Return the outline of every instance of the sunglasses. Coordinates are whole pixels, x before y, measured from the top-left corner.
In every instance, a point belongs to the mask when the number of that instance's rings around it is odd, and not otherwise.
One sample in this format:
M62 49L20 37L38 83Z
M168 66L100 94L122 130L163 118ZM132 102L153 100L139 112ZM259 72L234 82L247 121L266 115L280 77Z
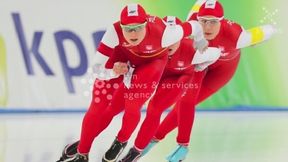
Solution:
M142 30L146 26L147 22L144 23L135 25L124 25L120 24L121 28L126 32L130 33L134 31L134 32L138 32Z
M209 24L213 26L214 25L218 24L222 19L218 18L220 19L214 18L204 18L198 17L198 21L200 24L207 25Z

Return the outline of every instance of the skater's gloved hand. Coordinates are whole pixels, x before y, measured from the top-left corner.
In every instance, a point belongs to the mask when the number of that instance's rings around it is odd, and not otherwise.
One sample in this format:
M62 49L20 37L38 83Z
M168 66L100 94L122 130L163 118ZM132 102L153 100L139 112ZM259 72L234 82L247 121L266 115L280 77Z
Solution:
M192 22L193 30L195 29L195 33L189 37L194 40L193 45L194 46L195 50L199 50L200 53L203 53L208 47L209 43L205 38L204 34L203 29L199 22L195 21L189 21L191 24Z
M126 63L120 62L116 62L113 67L113 70L116 75L123 75L127 73L129 69L128 68L128 64Z
M193 44L195 49L198 50L199 50L200 53L203 53L208 47L209 43L203 36L203 38L199 40L195 40L194 38L194 44Z

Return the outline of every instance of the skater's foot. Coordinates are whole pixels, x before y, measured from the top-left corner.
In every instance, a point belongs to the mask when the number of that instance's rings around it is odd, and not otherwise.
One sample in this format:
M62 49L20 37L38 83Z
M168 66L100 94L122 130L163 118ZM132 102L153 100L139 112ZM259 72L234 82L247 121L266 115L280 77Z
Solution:
M118 158L126 146L127 144L127 142L123 143L120 142L116 139L118 138L116 138L109 149L108 150L105 154L102 159L102 162L115 162Z
M132 147L123 159L118 162L137 162L137 161L141 156L141 152L136 149L137 148Z
M178 145L176 149L167 157L167 160L170 162L179 162L184 160L188 152L188 148L187 146L179 145Z
M77 148L79 144L79 141L77 141L71 144L66 145L63 150L62 152L62 156L60 158L57 162L66 162L70 161L74 159L77 153Z

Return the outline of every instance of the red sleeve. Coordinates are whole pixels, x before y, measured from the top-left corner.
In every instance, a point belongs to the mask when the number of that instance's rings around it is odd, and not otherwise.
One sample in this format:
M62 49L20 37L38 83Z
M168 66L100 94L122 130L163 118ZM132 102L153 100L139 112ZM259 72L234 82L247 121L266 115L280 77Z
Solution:
M183 24L181 25L183 29L183 33L184 31L183 35L184 33L183 38L188 36L192 34L192 29L193 31L191 24L188 22L183 22L185 23L181 23Z
M114 58L109 57L109 58L106 63L105 66L106 69L112 69L114 65L115 61Z
M120 25L120 22L118 21L108 28L103 36L98 48L97 51L109 57L113 52L115 46L119 45L119 34L121 30ZM120 29L118 29L119 27Z
M121 47L115 47L114 51L112 53L107 61L105 65L105 68L110 69L112 69L114 65L114 63L119 62L126 62L129 60L126 57L125 53L121 50Z
M224 31L226 36L229 37L235 48L236 48L237 44L239 38L241 33L242 33L243 29L240 25L232 21L224 19L222 23Z
M97 50L99 52L103 54L108 57L112 55L114 49L107 46L103 43L101 42Z

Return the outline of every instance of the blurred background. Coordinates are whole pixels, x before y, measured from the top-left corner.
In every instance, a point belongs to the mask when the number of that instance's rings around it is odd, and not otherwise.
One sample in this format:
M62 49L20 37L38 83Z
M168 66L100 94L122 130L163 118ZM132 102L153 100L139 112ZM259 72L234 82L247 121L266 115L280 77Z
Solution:
M121 9L128 3L141 3L149 14L161 17L172 15L184 20L195 2L195 0L122 0L87 0L83 1L77 0L25 0L0 0L0 162L49 162L58 160L62 150L66 144L79 138L82 118L89 104L91 96L91 90L94 80L93 74L90 68L94 61L97 47L106 29L114 22L118 20ZM198 106L192 135L189 155L185 161L194 162L286 162L288 149L288 75L287 32L288 26L286 0L244 0L238 1L220 0L225 10L225 17L240 24L247 29L265 24L274 24L278 29L278 33L269 41L242 50L240 65L233 79L219 92ZM108 149L121 125L121 113L95 142L90 155L92 161L99 162L104 152ZM176 146L175 138L176 132L173 132L140 161L145 162L164 162L166 157ZM133 143L134 135L129 144Z

